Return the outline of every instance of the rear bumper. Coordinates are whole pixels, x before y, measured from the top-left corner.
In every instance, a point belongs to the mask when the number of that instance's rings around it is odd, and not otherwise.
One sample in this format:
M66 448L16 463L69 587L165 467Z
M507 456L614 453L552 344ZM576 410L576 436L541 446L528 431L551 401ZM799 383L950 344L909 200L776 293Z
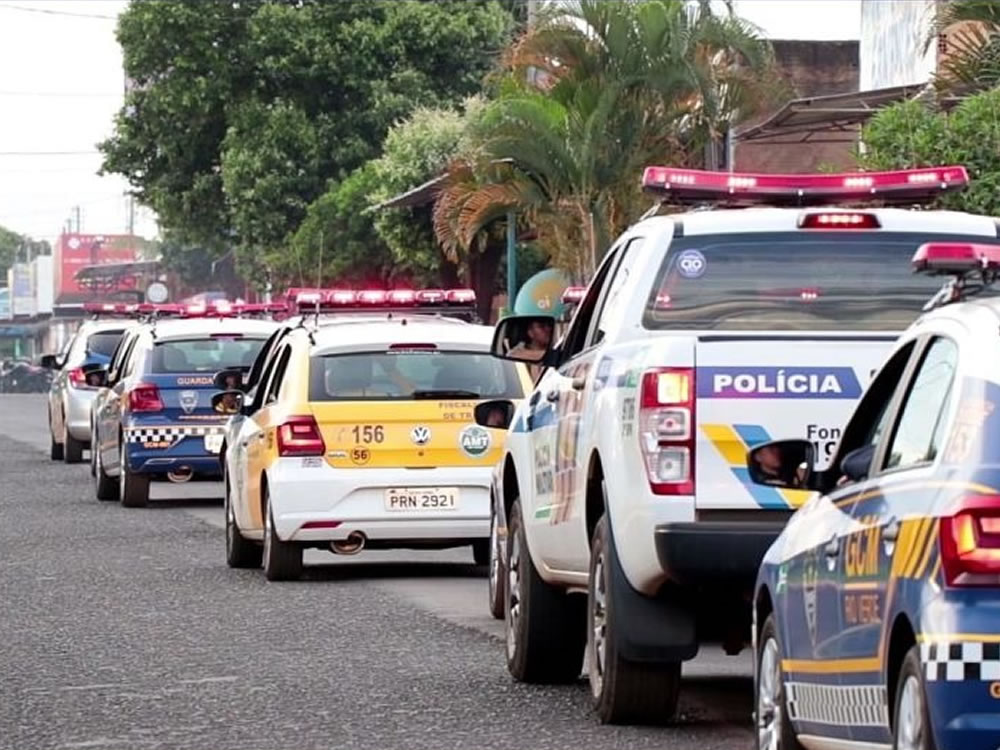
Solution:
M668 579L683 586L718 584L752 587L756 579L759 566L766 552L784 528L784 520L771 522L746 522L710 521L660 524L655 529L655 544L660 565Z
M308 542L343 540L353 531L363 532L370 540L396 541L469 540L489 537L490 502L489 497L490 467L462 467L427 469L386 468L380 469L335 469L328 466L304 466L300 459L278 459L267 475L270 498L276 532L280 539ZM392 488L455 487L459 492L458 508L454 510L390 511L385 509L385 489ZM306 525L337 522L336 527Z
M91 436L91 406L98 391L92 390L66 388L63 398L66 428L70 435L75 439L89 444Z

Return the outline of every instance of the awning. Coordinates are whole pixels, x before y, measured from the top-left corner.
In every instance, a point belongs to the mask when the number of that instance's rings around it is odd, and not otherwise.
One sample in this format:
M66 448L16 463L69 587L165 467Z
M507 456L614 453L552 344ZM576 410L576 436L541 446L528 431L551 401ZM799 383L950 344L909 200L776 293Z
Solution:
M858 138L858 127L883 108L892 104L912 98L926 91L929 84L923 83L867 91L803 98L790 101L764 122L746 128L733 134L735 143L768 144L826 143L855 142Z
M84 266L74 276L81 286L104 285L126 278L146 273L156 273L159 268L159 261L134 261L128 262L97 264Z

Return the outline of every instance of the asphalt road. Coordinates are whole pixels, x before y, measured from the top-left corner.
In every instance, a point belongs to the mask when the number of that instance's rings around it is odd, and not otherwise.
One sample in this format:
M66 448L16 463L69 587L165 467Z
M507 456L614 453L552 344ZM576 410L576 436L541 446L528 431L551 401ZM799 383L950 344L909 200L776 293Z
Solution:
M0 395L0 750L174 748L265 750L435 748L503 749L588 748L746 749L751 745L749 655L729 659L713 649L686 665L680 720L668 728L604 727L589 713L587 685L540 687L515 684L504 669L501 625L485 613L485 570L471 565L471 551L383 553L369 552L347 559L316 552L301 583L267 583L258 571L234 571L225 567L221 511L216 500L195 498L213 487L169 487L149 509L133 510L95 500L87 467L49 462L43 397Z

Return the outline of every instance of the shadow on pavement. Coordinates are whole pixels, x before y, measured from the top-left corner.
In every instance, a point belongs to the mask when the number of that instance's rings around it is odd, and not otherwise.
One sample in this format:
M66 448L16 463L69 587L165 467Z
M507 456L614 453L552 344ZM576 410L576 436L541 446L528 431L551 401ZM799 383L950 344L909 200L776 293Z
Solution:
M303 580L316 581L334 581L397 578L485 578L487 572L485 566L477 566L471 563L433 562L355 562L339 561L331 564L305 566Z

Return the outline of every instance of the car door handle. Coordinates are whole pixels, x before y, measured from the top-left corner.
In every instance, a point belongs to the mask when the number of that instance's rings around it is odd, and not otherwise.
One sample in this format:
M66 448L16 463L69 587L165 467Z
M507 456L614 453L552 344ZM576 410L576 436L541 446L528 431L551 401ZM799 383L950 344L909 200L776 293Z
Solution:
M885 542L897 542L900 530L900 523L896 518L892 518L884 528L882 533L882 537Z
M549 391L546 395L546 399L550 402L555 402L559 400L560 395L558 390L554 389Z
M571 385L574 390L580 391L584 389L586 384L586 378L582 376L578 376L573 379Z

